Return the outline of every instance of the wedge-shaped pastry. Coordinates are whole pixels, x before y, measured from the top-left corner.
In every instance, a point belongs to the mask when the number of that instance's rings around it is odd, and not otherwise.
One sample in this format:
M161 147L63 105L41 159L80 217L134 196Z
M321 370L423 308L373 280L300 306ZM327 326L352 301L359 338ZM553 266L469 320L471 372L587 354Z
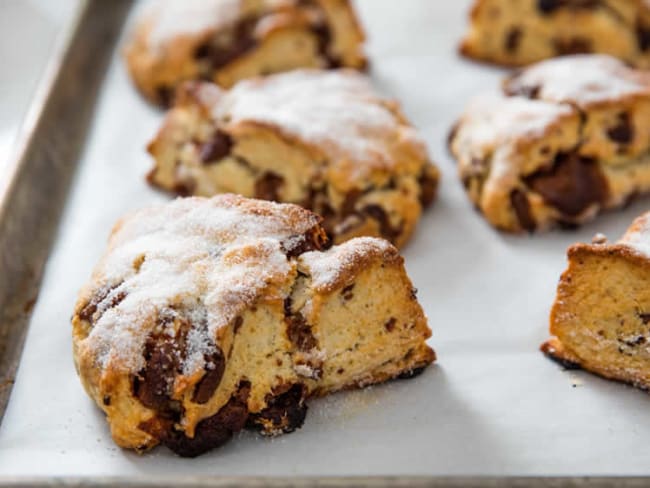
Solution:
M425 146L394 102L380 98L371 87L367 77L350 70L332 71L300 70L241 82L227 92L209 83L192 83L183 87L176 105L168 114L159 133L148 147L156 162L149 176L150 182L158 187L184 195L211 196L218 193L237 193L245 196L299 204L322 215L327 233L338 243L355 236L381 236L401 247L410 237L423 210L435 197L439 171L429 162Z
M228 88L241 79L304 67L320 68L346 67L364 69L367 62L362 50L364 36L349 0L156 0L141 16L136 23L132 37L126 47L125 54L129 70L136 85L149 100L160 105L169 105L176 86L184 80L209 80Z
M509 66L522 66L556 56L584 53L600 53L614 56L642 69L650 67L650 3L646 0L476 0L470 14L470 27L460 47L460 52L466 56L479 60Z
M610 379L618 380L646 389L650 389L650 213L646 213L635 221L621 240L614 244L607 243L605 236L597 236L592 244L576 244L568 249L569 264L559 283L556 300L550 316L550 331L553 337L542 346L542 351L552 358L569 367L580 367Z
M512 76L503 83L503 94L479 98L469 106L450 136L450 147L459 164L459 174L472 201L493 226L510 231L545 229L558 225L573 227L590 220L601 210L624 206L632 197L650 191L650 75L627 67L613 58L601 55L583 55L544 61Z
M106 414L116 444L141 451L162 443L182 456L195 456L224 443L246 425L273 436L300 427L306 414L305 399L347 388L361 387L393 378L414 376L436 358L425 342L431 332L397 250L384 239L358 238L324 251L325 236L318 216L297 206L245 199L239 196L223 195L211 199L189 198L135 212L115 225L107 251L80 294L73 318L74 361L85 389Z

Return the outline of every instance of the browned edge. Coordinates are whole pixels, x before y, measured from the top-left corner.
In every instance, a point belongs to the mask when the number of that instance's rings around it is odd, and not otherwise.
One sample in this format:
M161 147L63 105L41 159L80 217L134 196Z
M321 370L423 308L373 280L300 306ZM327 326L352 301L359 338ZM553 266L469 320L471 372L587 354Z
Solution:
M22 127L14 155L0 181L0 423L4 415L24 342L29 318L37 296L45 264L53 244L70 182L83 148L86 134L91 121L98 92L115 45L131 5L131 0L81 0L73 18L59 39Z
M196 477L163 478L149 479L144 478L132 479L104 477L98 478L37 478L29 480L19 479L0 479L0 486L11 488L44 487L48 488L52 487L69 486L78 488L93 487L107 488L111 487L132 488L190 487L201 488L231 488L243 486L252 488L307 487L330 488L359 487L382 488L394 487L399 488L470 488L474 487L481 488L607 488L614 486L625 488L639 488L648 486L648 479L640 477L508 477L423 477L396 476L392 477L320 477L282 478L242 477L238 478Z

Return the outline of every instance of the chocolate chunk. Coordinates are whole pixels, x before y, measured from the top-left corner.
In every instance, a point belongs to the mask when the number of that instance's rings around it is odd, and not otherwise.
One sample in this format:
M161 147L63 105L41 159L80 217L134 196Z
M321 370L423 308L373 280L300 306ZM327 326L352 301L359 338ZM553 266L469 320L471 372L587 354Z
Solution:
M640 318L644 325L646 325L650 323L650 313L638 313L639 318Z
M548 342L542 344L540 349L545 356L557 363L567 370L577 370L582 369L579 363L563 358L557 355L557 352L553 346Z
M100 309L101 307L102 313L111 308L115 307L125 299L127 295L126 291L121 291L113 295L108 303L105 302L109 295L123 283L121 282L115 285L103 287L96 291L95 294L87 304L82 309L78 314L79 318L92 323L100 318L102 316L94 317L99 307Z
M554 48L558 56L559 55L584 54L593 52L593 48L590 40L585 38L574 37L569 39L555 39L553 42Z
M631 123L630 118L628 113L621 113L618 117L618 124L607 130L607 134L610 139L615 142L622 145L630 144L634 138L634 129Z
M230 63L249 51L257 45L257 42L254 35L254 30L259 20L257 17L250 17L242 20L233 27L232 37L229 43L223 45L210 42L202 44L195 49L194 56L197 60L204 60L209 62L211 68L216 71Z
M284 179L283 177L272 172L265 172L255 183L255 198L273 201L279 200L279 195L278 190L284 183Z
M418 376L421 375L426 368L426 366L422 366L424 367L419 367L406 371L402 373L397 376L398 379L410 379Z
M420 188L419 200L422 206L423 207L427 207L434 201L437 191L437 179L425 168L422 172L418 179L418 181Z
M393 317L392 317L384 324L384 328L389 332L392 332L395 328L396 322L397 324L397 319Z
M354 282L342 289L341 294L344 300L348 301L352 299L354 295L353 294L353 290L355 286Z
M267 399L267 408L256 414L252 414L249 418L247 426L256 430L260 430L264 433L272 435L283 433L289 433L294 431L302 426L307 412L307 407L305 400L307 390L305 386L301 384L295 384L285 392Z
M395 243L402 232L403 228L403 224L397 228L393 227L386 212L383 207L375 204L367 205L363 210L364 214L371 217L379 223L380 232L383 237L393 243Z
M111 404L111 397L108 395L104 395L102 401L105 406L110 406Z
M562 6L563 6L564 2L563 0L538 0L537 5L537 9L541 12L545 14L551 13Z
M533 100L538 99L541 89L541 85L519 85L517 77L512 77L504 86L504 91L507 96L521 96Z
M536 223L531 211L529 202L525 192L517 189L511 192L510 197L510 201L521 227L528 232L533 232L536 228Z
M650 27L638 23L636 29L636 34L638 46L640 50L644 52L650 50Z
M307 252L321 250L327 245L328 237L319 227L314 227L304 234L291 236L287 241L282 242L282 247L288 258L295 257Z
M201 161L203 164L217 162L225 157L230 153L233 143L231 137L226 133L218 129L217 129L209 140L201 145L199 152Z
M302 314L292 311L292 301L291 297L287 297L284 303L285 317L285 321L287 325L287 335L292 344L299 350L306 352L310 351L318 346L318 343L312 332L311 328L306 322L306 320Z
M505 38L504 47L507 53L513 54L517 51L521 41L523 34L522 30L518 27L512 27L508 32Z
M246 381L241 381L237 391L225 405L214 415L198 423L195 430L195 436L191 438L187 437L184 432L176 430L172 424L167 423L155 433L151 432L152 428L148 425L141 425L140 428L158 437L161 442L177 454L184 457L195 457L224 444L232 438L233 434L240 431L245 427L249 413L247 403L251 385Z
M341 215L346 216L355 213L356 209L356 205L361 196L364 194L364 191L357 189L353 189L345 195L345 197L341 207Z
M547 170L541 170L525 178L526 182L531 189L542 196L547 203L569 217L576 217L593 204L601 204L606 200L608 193L608 185L598 167L597 163L593 159L580 156L575 153L560 153L556 157L552 167Z
M333 69L341 67L342 63L341 59L330 52L332 37L330 28L326 21L322 21L311 28L312 31L317 39L319 55L325 60L326 64L325 68Z
M172 87L164 86L158 86L156 89L156 98L158 102L162 107L167 108L171 107L173 103L174 94L174 90Z
M173 188L173 192L183 197L189 196L193 194L196 188L196 181L186 179L185 181L178 181L174 183Z
M206 366L206 371L204 375L197 384L193 393L192 401L199 404L204 404L209 401L219 385L223 376L225 369L225 359L221 350L218 346L213 346L217 349L212 354L205 358ZM207 365L213 366L209 370Z
M237 334L240 328L243 324L243 319L241 316L237 316L234 321L233 328L233 334Z
M550 14L560 8L564 7L576 10L579 9L593 9L601 5L601 0L537 0L537 9L544 14Z

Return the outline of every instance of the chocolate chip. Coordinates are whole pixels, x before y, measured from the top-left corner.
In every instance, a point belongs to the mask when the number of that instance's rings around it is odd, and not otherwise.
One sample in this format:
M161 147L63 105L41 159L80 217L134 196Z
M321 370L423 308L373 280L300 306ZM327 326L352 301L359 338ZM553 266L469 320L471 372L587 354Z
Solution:
M107 303L106 301L109 295L123 283L121 282L117 284L109 286L105 286L96 291L91 299L81 310L78 315L80 319L93 323L102 316L94 317L99 307L101 308L102 314L107 310L118 305L126 298L127 294L125 291L121 291L113 295Z
M167 86L158 86L156 89L156 99L158 104L165 108L169 108L173 104L174 92L174 88Z
M180 196L185 197L189 196L193 194L196 188L196 182L192 180L187 179L184 181L179 181L174 183L173 188L173 192Z
M198 60L203 60L208 61L212 70L217 70L225 66L249 51L257 45L257 42L254 35L254 31L259 19L255 17L250 17L242 20L233 27L232 36L231 41L223 45L219 45L210 42L199 45L194 52L194 57Z
M517 189L511 192L510 197L510 201L521 227L528 232L533 232L536 228L536 223L531 211L530 205L526 193Z
M519 27L512 27L508 32L505 38L504 47L508 53L513 54L517 51L520 44L523 33Z
M245 427L249 414L247 402L251 386L248 381L241 381L237 391L223 407L214 415L203 420L197 424L194 437L189 439L183 432L176 429L172 423L155 419L159 422L146 422L138 426L143 430L159 438L161 442L177 454L184 457L195 457L224 444L232 438L233 434L240 431Z
M644 52L650 50L650 27L643 25L639 23L636 28L636 34L638 46L640 50Z
M437 191L437 180L432 173L425 168L419 176L418 181L420 188L419 201L423 208L428 206L434 201Z
M518 78L513 78L508 82L504 85L504 91L507 96L519 96L527 98L533 100L538 99L541 89L541 85L518 85Z
M353 290L355 286L354 282L342 289L341 294L344 300L348 301L352 299L354 295L353 294Z
M640 318L644 325L646 325L650 323L650 313L638 313L639 318Z
M384 329L385 327L386 331L391 332L394 330L397 323L397 319L393 317L392 317L384 324Z
M199 404L204 404L209 401L219 385L223 376L225 369L225 361L221 349L215 345L216 349L212 354L205 358L206 364L206 371L204 375L197 384L193 393L192 401ZM213 366L209 370L207 365Z
M537 0L537 8L541 13L547 14L551 13L562 6L565 2L562 0Z
M273 201L279 200L279 195L278 190L284 183L284 179L283 177L272 172L265 172L255 183L255 198Z
M372 218L378 222L380 228L380 232L383 237L393 243L395 243L403 230L403 224L398 227L393 227L384 208L376 204L373 204L365 206L362 212L366 215Z
M287 325L287 335L292 344L299 350L306 352L310 351L318 346L318 342L314 336L311 328L307 323L303 315L298 312L292 312L292 301L291 297L287 297L284 302L285 322Z
M330 52L330 48L332 41L331 36L332 38L330 27L326 21L322 21L312 27L311 29L317 39L318 49L319 55L326 61L326 68L333 69L341 67L342 63L341 59Z
M557 355L557 352L553 346L551 346L549 342L545 342L540 348L543 354L547 356L547 357L560 365L567 370L578 370L582 368L579 363L566 359Z
M552 42L557 55L561 55L584 54L593 52L593 48L590 40L585 38L575 37L568 39L556 39Z
M226 133L218 129L217 129L209 140L201 145L199 152L201 161L204 164L217 162L230 154L233 143L231 137Z
M410 379L418 376L423 373L423 372L426 368L426 366L415 368L406 371L402 373L397 376L398 379Z
M344 217L351 214L355 213L356 209L356 205L361 196L364 194L364 191L357 189L353 189L345 195L345 197L341 207L341 216Z
M243 319L241 316L237 316L234 321L233 326L233 334L237 334L240 328L243 324Z
M109 395L105 395L102 400L103 404L106 406L110 406L111 404L111 398Z
M316 251L324 249L328 241L327 235L321 230L320 226L316 226L305 233L301 235L296 235L292 236L281 244L284 251L288 258L300 256L301 254L312 251Z
M607 130L607 134L610 139L615 142L622 145L630 144L634 137L634 129L631 123L630 118L628 113L620 113L618 117L617 125Z
M593 204L601 204L606 200L608 193L608 185L598 167L597 163L593 159L580 156L575 153L560 153L556 157L552 167L547 170L541 170L525 178L526 182L532 190L541 195L547 203L556 208L565 215L572 217L577 216Z
M252 429L259 430L266 434L275 435L281 433L289 433L294 431L302 426L307 412L307 407L305 400L307 390L305 386L301 384L294 384L287 391L273 396L267 399L267 407L259 413L250 415L247 426Z
M601 0L537 0L537 9L544 14L550 14L560 8L566 7L574 10L583 9L593 9L601 5Z

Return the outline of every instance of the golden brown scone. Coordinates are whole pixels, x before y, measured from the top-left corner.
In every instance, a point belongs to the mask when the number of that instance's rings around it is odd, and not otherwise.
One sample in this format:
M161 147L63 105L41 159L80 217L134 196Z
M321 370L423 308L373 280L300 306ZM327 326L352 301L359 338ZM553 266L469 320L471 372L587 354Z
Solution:
M646 0L476 0L470 13L470 27L460 46L460 51L463 55L478 60L508 66L522 66L557 56L583 53L600 53L617 57L632 65L646 69L650 67L650 3Z
M599 211L624 206L632 197L650 191L650 74L627 67L616 59L602 55L578 55L545 61L517 73L505 80L502 93L477 99L467 109L450 136L450 149L458 161L459 173L471 200L493 226L511 232L541 230L560 225L574 227L592 219Z
M580 367L610 379L626 382L645 389L650 388L650 214L646 213L635 221L621 240L614 244L609 244L604 236L597 236L592 244L576 244L568 249L569 268L562 275L550 319L550 333L554 336L542 346L542 351L552 358L570 367Z
M168 113L158 134L148 147L156 162L148 178L154 186L183 195L211 196L220 193L236 193L244 196L299 204L323 216L325 230L336 243L358 236L382 236L399 247L404 245L413 232L424 208L434 200L438 181L438 171L429 161L425 145L394 102L379 97L372 88L367 77L351 70L324 71L299 70L242 82L226 92L211 83L191 83L182 87L175 107Z
M187 80L210 80L226 88L245 78L290 70L302 67L321 68L346 67L364 69L367 63L362 49L364 35L349 0L156 0L139 18L125 50L126 61L133 80L144 96L154 103L166 106L170 104L176 86Z
M81 292L72 318L74 362L85 389L105 413L116 444L141 451L163 444L182 456L195 456L226 442L246 425L270 436L300 428L306 413L306 398L416 374L436 359L426 341L431 332L397 250L384 239L359 238L323 251L326 237L316 215L297 206L223 195L212 198L188 198L135 212L117 223L110 238L108 249Z

